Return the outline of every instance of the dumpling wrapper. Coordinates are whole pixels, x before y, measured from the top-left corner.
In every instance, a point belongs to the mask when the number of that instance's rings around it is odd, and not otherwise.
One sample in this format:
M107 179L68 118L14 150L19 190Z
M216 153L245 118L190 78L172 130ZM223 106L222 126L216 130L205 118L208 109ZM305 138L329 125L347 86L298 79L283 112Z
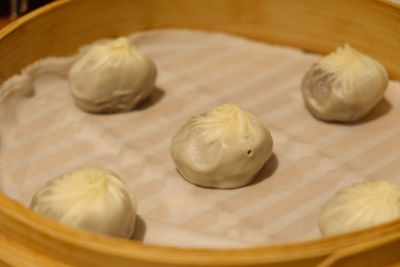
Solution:
M359 120L368 114L371 110L383 97L388 85L388 75L384 67L376 60L354 49L350 46L346 44L344 47L340 47L335 51L323 57L315 64L311 68L304 76L301 88L304 100L306 105L309 110L316 118L327 121L351 122Z
M243 186L251 182L272 154L273 141L269 131L258 118L233 103L228 103L204 114L194 117L181 127L173 138L170 149L173 160L179 173L188 181L194 184L206 187L217 188L235 188Z
M77 106L83 110L92 113L112 113L129 111L136 107L139 103L151 94L155 87L155 81L157 74L156 66L151 59L146 56L139 50L132 45L127 38L122 37L104 44L95 45L87 50L83 56L74 63L69 72L69 76L70 90Z
M37 192L32 199L30 207L32 210L52 219L72 227L85 229L90 231L121 238L130 238L134 232L136 216L137 204L136 199L127 187L117 175L109 170L92 168L87 168L62 175L49 181L46 186Z
M382 180L358 184L347 187L341 189L330 199L326 203L323 207L319 216L319 225L322 235L333 235L350 232L367 228L387 222L400 218L400 185Z

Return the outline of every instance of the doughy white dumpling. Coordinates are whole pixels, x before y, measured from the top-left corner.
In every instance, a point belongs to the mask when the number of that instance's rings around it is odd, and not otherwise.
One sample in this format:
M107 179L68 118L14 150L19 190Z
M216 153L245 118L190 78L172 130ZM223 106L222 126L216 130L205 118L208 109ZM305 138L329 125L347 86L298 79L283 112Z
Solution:
M137 204L133 195L117 175L108 170L92 168L88 168L65 174L49 181L46 186L36 193L33 198L30 207L36 212L55 220L70 226L121 238L130 238L134 232Z
M77 106L85 111L95 113L107 113L122 112L131 110L153 91L157 72L155 64L147 57L130 43L124 36L105 44L95 45L89 49L83 56L74 63L70 70L69 74L70 90Z
M319 218L319 225L322 235L334 235L358 230L370 227L400 218L400 184L383 181L368 182L360 184L356 184L339 190L332 198L328 200L322 209Z
M236 188L247 184L252 181L265 163L271 155L273 142L269 131L258 118L233 103L228 103L205 114L193 117L182 127L181 127L173 138L170 149L172 157L175 163L177 169L183 177L191 183L206 187L221 188Z
M365 116L382 98L388 86L388 76L384 67L374 59L366 55L359 52L346 44L344 47L340 47L335 51L322 58L315 64L311 68L306 74L302 83L302 88L303 97L307 107L314 116L322 120L331 121L349 122L358 120Z

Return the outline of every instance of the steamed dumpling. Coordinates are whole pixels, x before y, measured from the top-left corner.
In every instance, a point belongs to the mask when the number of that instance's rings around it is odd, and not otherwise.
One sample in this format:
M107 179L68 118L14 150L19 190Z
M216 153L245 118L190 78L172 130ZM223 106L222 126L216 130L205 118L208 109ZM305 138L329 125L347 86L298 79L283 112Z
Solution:
M321 211L319 218L319 225L322 235L334 235L358 230L370 227L400 218L400 185L383 180L353 185L339 190L333 197L326 202Z
M151 93L154 89L157 70L155 64L141 52L132 45L127 38L122 37L104 44L95 45L89 49L82 57L77 60L71 68L69 74L70 90L77 106L85 111L95 113L107 113L122 112L131 110Z
M108 235L116 237L125 238L131 237L134 231L137 205L135 198L127 187L117 175L108 170L92 168L88 168L65 174L49 181L46 186L36 193L33 198L30 207L34 211L55 220L70 226Z
M303 80L301 89L305 103L311 113L316 117L322 120L331 121L349 122L358 120L368 114L371 110L382 98L388 86L388 76L384 67L376 60L354 49L347 44L343 47L340 47L335 51L322 58L315 64L311 68L306 74Z
M247 184L252 181L271 155L273 142L269 131L258 118L233 103L228 103L204 114L194 117L181 127L173 138L170 149L172 157L177 169L186 180L194 184L206 187L221 188L236 188Z

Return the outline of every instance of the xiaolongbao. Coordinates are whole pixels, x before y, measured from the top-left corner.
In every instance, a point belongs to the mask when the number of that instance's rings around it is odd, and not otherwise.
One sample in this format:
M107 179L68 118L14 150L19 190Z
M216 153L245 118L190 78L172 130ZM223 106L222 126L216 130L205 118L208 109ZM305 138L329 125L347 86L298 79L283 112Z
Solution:
M36 193L33 198L31 204L31 209L45 216L70 226L117 237L124 238L129 238L134 232L137 205L134 197L127 187L116 174L108 170L92 168L88 168L65 174L49 181L46 186Z
M105 44L95 45L89 49L82 57L77 60L71 68L69 74L70 90L77 106L85 111L95 113L108 113L129 111L134 108L137 104L148 96L153 91L157 72L155 64L147 57L130 43L128 39L122 37Z
M394 220L400 217L400 185L383 180L358 184L341 189L330 199L326 203L323 207L319 217L319 225L322 235L332 235L349 232L366 228Z
M340 47L335 51L322 58L315 64L311 68L304 77L301 87L305 104L313 115L321 120L332 121L349 122L358 120L365 116L382 98L388 85L388 76L384 67L374 59L354 49L347 44L343 47Z
M172 157L179 172L186 180L194 184L206 187L221 188L234 188L242 186L251 182L271 155L273 142L269 131L258 118L233 103L228 103L207 113L194 117L181 127L173 138L170 149Z

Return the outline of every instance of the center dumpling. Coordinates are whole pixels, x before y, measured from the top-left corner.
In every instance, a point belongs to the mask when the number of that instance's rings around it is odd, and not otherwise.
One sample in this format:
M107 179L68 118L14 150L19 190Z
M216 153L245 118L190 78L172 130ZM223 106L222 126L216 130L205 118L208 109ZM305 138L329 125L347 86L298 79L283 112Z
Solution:
M271 155L272 151L272 138L269 131L258 118L233 103L228 103L209 112L192 118L177 132L172 141L171 146L171 154L177 169L184 178L190 182L201 186L219 188L236 188L247 184L252 181L257 174Z

